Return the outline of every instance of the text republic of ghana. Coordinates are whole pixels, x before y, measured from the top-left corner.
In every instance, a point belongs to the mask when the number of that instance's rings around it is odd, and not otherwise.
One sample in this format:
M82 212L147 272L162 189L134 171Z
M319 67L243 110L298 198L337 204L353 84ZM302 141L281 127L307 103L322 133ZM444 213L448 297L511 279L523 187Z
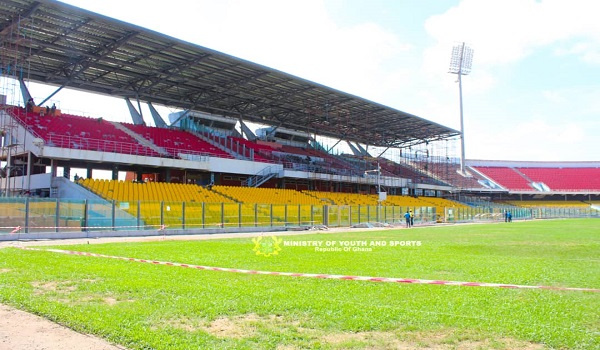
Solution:
M422 241L384 240L300 240L296 241L283 241L283 247L306 247L313 248L315 252L371 252L374 248L383 247L393 247L397 248L410 247L418 247L422 245Z

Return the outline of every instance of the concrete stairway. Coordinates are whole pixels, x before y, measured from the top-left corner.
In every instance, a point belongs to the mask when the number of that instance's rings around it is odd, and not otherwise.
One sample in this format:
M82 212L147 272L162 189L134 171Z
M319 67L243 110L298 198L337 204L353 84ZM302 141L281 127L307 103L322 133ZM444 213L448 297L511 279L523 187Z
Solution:
M110 121L116 128L124 132L133 138L141 144L147 147L164 156L169 156L169 153L167 151L151 142L140 135L136 133L119 123Z

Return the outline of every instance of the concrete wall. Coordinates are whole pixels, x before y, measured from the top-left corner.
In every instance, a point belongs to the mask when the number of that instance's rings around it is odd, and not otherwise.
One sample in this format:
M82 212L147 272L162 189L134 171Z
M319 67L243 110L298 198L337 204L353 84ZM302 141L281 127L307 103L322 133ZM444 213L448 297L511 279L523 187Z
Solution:
M51 187L57 189L56 194L51 197L55 197L54 198L86 200L105 201L103 198L95 194L83 187L79 185L74 183L67 179L63 177L56 177L51 179Z
M9 181L8 186L11 189L21 189L21 188L25 190L29 189L33 191L37 189L46 189L50 188L51 180L51 174L48 173L44 174L39 174L31 175L30 177L26 176L18 176L9 178L8 180L4 178L0 178L0 189L6 189L6 181Z

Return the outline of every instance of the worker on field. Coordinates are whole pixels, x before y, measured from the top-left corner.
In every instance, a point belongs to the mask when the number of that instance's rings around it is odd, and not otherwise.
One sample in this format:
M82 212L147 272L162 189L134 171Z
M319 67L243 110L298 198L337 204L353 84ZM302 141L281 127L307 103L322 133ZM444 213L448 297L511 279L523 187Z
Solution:
M410 226L410 219L411 217L409 211L406 211L406 213L404 215L406 222L406 227L409 228Z
M414 224L414 215L411 209L410 212L410 226L412 227Z

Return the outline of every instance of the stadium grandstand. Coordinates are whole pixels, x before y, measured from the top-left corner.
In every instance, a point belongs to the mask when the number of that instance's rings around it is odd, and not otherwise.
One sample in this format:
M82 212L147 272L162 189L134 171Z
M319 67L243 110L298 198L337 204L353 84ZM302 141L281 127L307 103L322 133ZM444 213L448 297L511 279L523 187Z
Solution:
M511 209L518 219L543 215L531 208L568 208L573 215L597 216L600 197L600 162L529 162L466 160L466 173L461 173L455 149L460 133L452 128L264 66L52 0L11 0L0 2L0 47L1 51L0 132L2 137L0 199L1 232L22 232L147 229L182 230L215 228L244 230L276 226L349 225L367 222L399 222L404 211L413 210L419 222L441 222L496 217ZM69 110L69 99L61 99L63 89L73 89L120 98L130 111L128 115L88 117ZM49 96L32 96L28 83L40 83L55 89ZM155 106L163 106L175 111L164 117ZM142 102L152 113L142 116ZM108 179L98 176L108 172Z

